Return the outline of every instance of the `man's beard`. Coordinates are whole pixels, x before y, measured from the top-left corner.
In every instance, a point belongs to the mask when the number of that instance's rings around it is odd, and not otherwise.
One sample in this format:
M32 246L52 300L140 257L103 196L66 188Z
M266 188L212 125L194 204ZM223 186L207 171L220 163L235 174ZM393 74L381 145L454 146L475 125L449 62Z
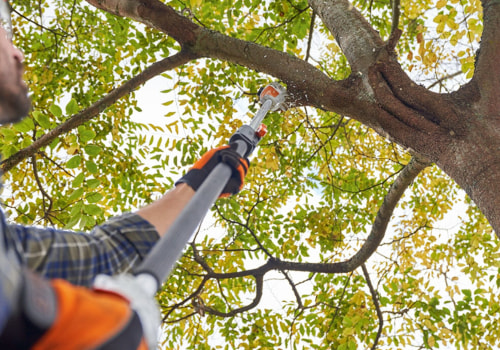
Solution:
M2 76L0 78L0 124L13 123L18 122L28 115L31 108L31 102L28 93L28 88L23 78L23 65L21 61L15 60L11 71L4 69L1 72Z
M22 91L17 91L17 93L0 93L0 124L14 123L19 121L23 119L30 112L31 106L31 102L26 90L22 88Z

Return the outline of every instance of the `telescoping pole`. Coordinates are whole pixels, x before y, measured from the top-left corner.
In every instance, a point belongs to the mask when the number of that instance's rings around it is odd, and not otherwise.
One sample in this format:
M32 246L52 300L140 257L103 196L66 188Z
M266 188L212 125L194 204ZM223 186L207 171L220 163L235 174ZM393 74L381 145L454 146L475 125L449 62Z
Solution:
M220 162L212 171L166 233L157 243L139 266L135 269L134 273L138 279L150 282L144 285L153 296L168 277L183 253L184 249L195 230L217 199L232 175L231 166ZM260 140L266 133L266 129L261 123L268 112L283 107L287 91L279 84L273 83L264 88L260 94L262 105L249 125L243 125L230 139L230 143L237 143L236 151L243 157L248 157L253 151ZM154 283L151 282L154 278Z

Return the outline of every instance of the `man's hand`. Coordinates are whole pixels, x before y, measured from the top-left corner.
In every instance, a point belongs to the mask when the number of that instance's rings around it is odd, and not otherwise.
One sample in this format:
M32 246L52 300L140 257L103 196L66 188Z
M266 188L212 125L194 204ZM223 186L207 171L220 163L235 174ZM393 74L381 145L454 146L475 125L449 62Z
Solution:
M123 274L114 276L102 275L97 276L94 283L94 290L106 293L116 294L126 299L132 309L139 316L143 337L147 342L149 349L156 349L157 343L158 330L160 326L160 313L158 305L151 290L156 290L156 281L148 279L153 276L135 276L128 274Z
M213 169L221 162L229 165L232 169L232 175L226 186L220 195L220 197L227 197L240 191L244 184L244 178L248 170L249 164L249 160L240 156L235 149L236 148L234 144L228 145L213 149L203 155L183 177L175 183L175 184L185 183L196 191L202 184Z

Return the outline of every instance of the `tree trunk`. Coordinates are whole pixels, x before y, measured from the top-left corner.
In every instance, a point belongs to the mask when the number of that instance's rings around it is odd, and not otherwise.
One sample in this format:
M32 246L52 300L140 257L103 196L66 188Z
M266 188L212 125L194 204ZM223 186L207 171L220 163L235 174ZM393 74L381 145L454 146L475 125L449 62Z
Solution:
M436 163L443 170L463 188L488 219L496 233L500 238L500 117L500 109L494 114L484 114L484 110L489 108L488 99L480 98L478 102L467 108L464 102L471 103L475 98L464 98L457 96L457 107L462 107L461 117L465 134L460 136L453 137L451 141L443 151ZM480 97L478 91L476 97Z

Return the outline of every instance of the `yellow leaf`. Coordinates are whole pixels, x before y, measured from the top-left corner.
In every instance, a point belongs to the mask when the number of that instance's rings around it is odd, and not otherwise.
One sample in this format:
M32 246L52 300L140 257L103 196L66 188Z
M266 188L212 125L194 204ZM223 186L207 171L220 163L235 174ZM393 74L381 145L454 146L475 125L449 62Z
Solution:
M344 337L354 334L354 328L345 328L342 333L343 338Z
M444 31L445 25L446 23L443 21L441 21L436 28L436 32L438 33L442 33Z
M279 169L279 160L276 154L272 151L270 152L269 152L265 158L265 167L270 170L272 170L274 171Z
M445 6L446 6L447 2L447 0L439 0L436 4L436 8L439 9Z
M431 335L428 339L428 345L432 348L433 348L435 344L435 340L434 336Z

